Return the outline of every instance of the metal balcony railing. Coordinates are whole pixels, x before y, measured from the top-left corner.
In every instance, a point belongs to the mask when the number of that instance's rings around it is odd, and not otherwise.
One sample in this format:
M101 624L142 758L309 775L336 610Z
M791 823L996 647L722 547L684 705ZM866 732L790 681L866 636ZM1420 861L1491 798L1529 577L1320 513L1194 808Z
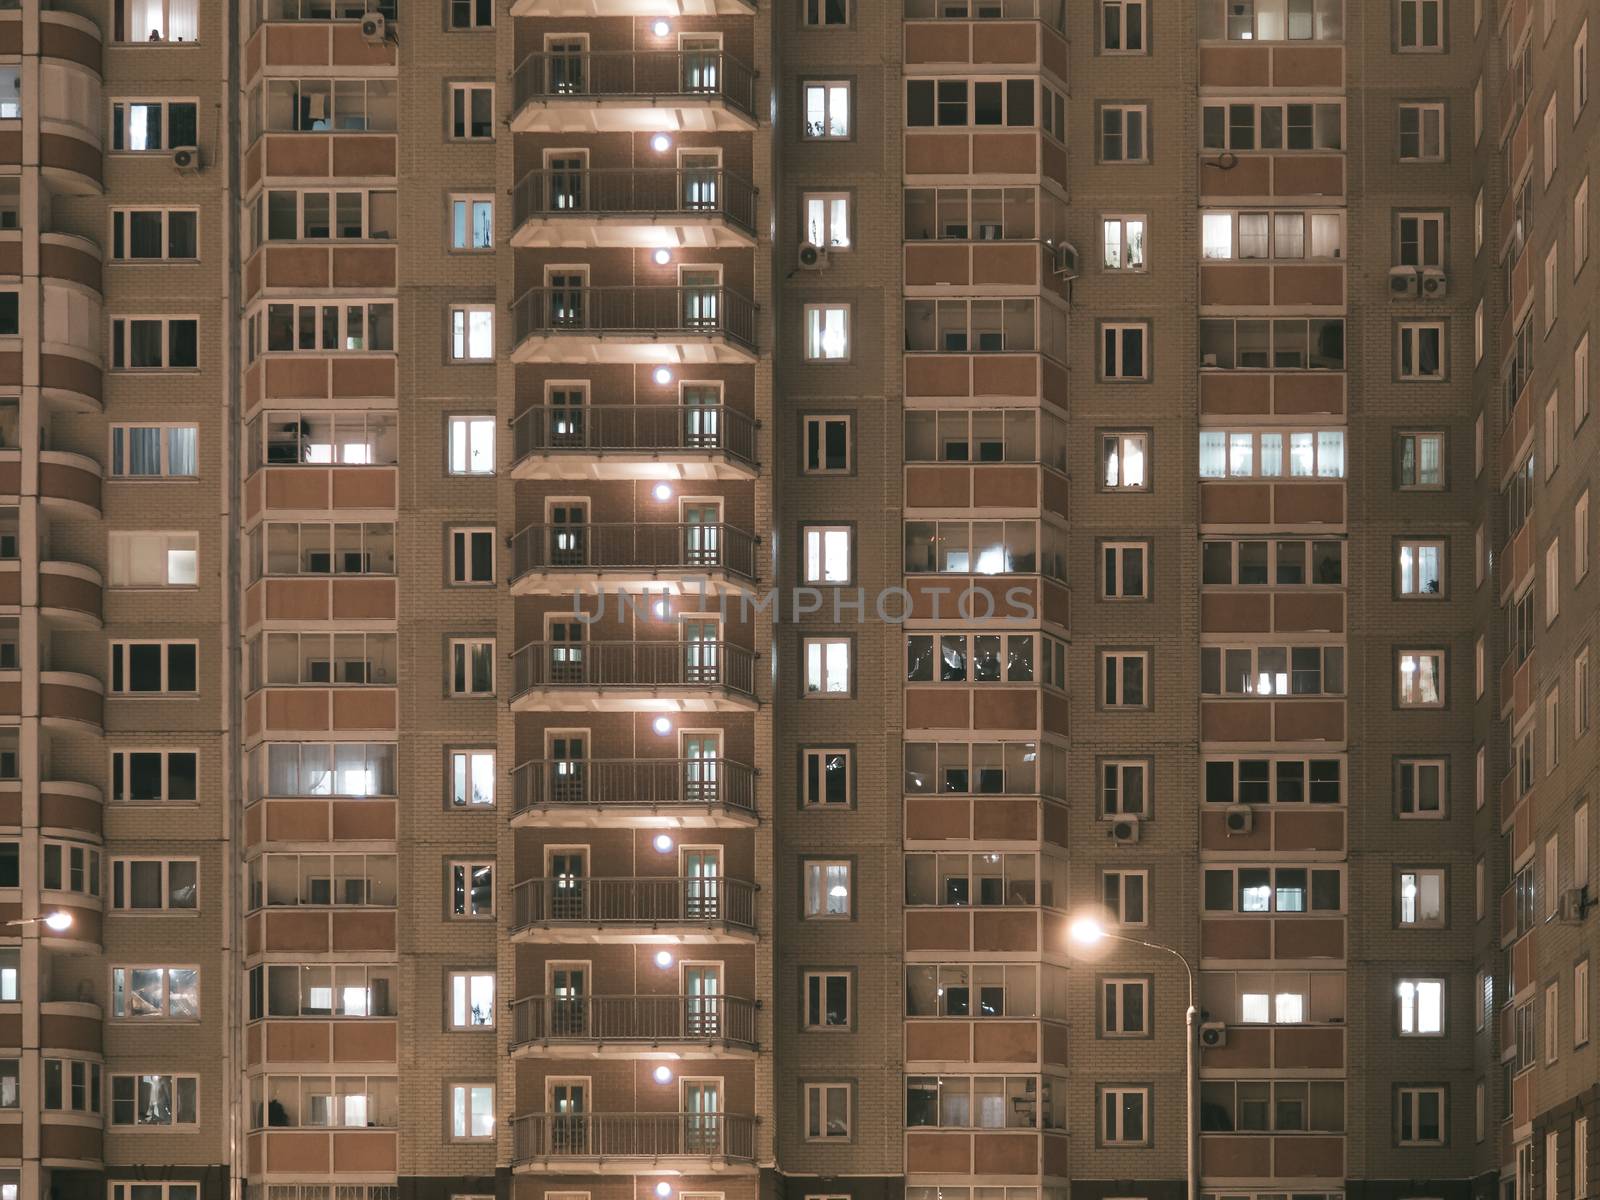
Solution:
M635 98L657 100L668 97L718 99L750 116L755 114L755 73L752 68L724 51L713 49L634 51L598 51L556 49L528 54L515 70L514 87L518 108L530 102L589 97L606 99Z
M755 230L757 190L750 181L721 167L687 168L581 168L571 169L536 169L527 173L515 187L514 211L517 224L531 219L567 217L588 220L598 216L717 216L753 234Z
M687 572L721 570L753 579L755 573L757 539L752 533L721 522L695 523L573 523L529 525L518 531L512 539L514 576L534 571L572 572L637 568Z
M733 1043L753 1047L756 1042L756 1005L752 1000L719 995L640 995L632 996L537 996L520 998L513 1003L514 1045L550 1041L573 1042L684 1042Z
M602 878L564 876L519 881L513 888L516 929L539 925L576 924L639 924L754 928L755 884L719 876Z
M626 287L561 286L532 288L515 302L513 311L516 341L532 336L593 335L631 335L672 341L673 337L724 337L754 349L756 305L750 298L721 285Z
M678 806L720 806L748 814L754 812L755 769L751 766L723 759L700 758L681 760L538 760L521 763L512 772L515 812L550 806L596 805L635 808L654 808Z
M749 649L721 641L536 642L526 644L513 654L514 695L536 688L583 690L658 688L683 688L726 689L752 697L754 693L754 653Z
M517 460L533 454L628 452L698 452L719 451L751 463L755 461L756 422L748 415L724 405L659 404L649 405L602 404L578 406L535 406L524 410L513 420L514 450Z
M513 1162L566 1157L597 1158L634 1158L699 1157L744 1161L754 1160L755 1117L723 1113L668 1113L602 1114L566 1113L562 1114L530 1114L513 1117Z

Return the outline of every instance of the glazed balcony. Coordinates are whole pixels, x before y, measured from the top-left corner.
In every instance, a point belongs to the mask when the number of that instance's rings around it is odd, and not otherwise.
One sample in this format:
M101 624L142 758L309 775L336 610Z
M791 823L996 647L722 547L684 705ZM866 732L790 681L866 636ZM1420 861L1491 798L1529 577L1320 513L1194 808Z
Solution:
M513 654L514 684L512 706L515 711L738 711L755 709L753 651L722 641L616 641L612 642L535 642L524 645Z
M580 170L533 170L514 189L514 247L743 247L755 244L756 190L750 181L723 168L588 168Z
M519 363L660 362L695 363L753 363L756 358L755 330L757 306L749 297L723 286L667 286L631 287L539 287L528 290L513 306L515 337L512 360Z
M621 17L754 16L755 5L744 0L512 0L511 11L513 17L557 17L566 18Z
M514 535L512 592L517 595L568 595L577 590L592 592L610 589L665 591L673 594L708 589L753 592L759 540L754 534L724 523L662 523L563 524L526 526Z
M720 876L603 878L562 876L524 880L513 887L515 939L526 942L590 943L641 939L684 944L752 941L755 936L755 884Z
M52 193L81 196L101 194L104 162L100 135L102 99L102 32L94 20L71 12L51 10L42 5L32 13L37 25L29 29L20 5L10 4L0 14L0 51L12 59L25 52L39 59L38 84L30 81L24 103L40 105L38 143L24 154L22 122L15 117L0 123L0 166L15 170L24 160L38 163L42 179Z
M680 50L537 52L529 54L514 71L516 106L510 123L514 132L554 133L680 131L752 131L757 127L755 71L723 50Z
M524 762L513 769L514 808L513 825L540 828L601 826L622 823L652 827L745 827L755 822L755 768L725 759L701 759L543 760Z
M750 415L725 405L645 405L603 404L580 407L533 406L524 410L513 420L514 454L513 479L586 479L747 480L756 477L756 422Z
M745 1114L666 1112L656 1113L532 1114L513 1117L513 1169L518 1172L570 1172L576 1169L628 1173L638 1170L670 1170L675 1167L697 1173L713 1166L742 1165L753 1167L756 1118Z
M610 1051L623 1055L645 1054L660 1049L717 1055L733 1051L755 1051L757 1005L753 1000L724 996L635 995L631 996L537 996L520 998L513 1003L513 1053L540 1057L583 1056Z

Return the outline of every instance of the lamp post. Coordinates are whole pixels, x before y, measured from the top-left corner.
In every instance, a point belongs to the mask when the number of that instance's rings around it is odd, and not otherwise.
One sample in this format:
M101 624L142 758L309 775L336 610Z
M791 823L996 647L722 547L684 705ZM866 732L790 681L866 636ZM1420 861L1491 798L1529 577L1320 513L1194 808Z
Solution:
M1199 1179L1199 1135L1197 1117L1198 1066L1198 1010L1196 1006L1194 971L1187 958L1172 947L1108 932L1096 918L1085 916L1074 921L1070 928L1070 937L1081 945L1091 946L1103 940L1113 940L1165 953L1177 959L1185 968L1188 986L1188 1005L1186 1015L1186 1159L1188 1200L1200 1200Z

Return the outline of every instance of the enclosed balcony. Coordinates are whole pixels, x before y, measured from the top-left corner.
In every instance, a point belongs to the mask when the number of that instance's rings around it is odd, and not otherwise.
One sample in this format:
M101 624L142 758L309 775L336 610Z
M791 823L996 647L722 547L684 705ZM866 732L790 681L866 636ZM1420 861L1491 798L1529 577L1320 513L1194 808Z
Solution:
M640 1170L699 1172L713 1166L741 1165L753 1168L756 1117L716 1112L697 1113L599 1113L527 1114L513 1118L513 1168L518 1172L570 1172L576 1170L628 1173Z
M592 168L530 171L515 188L515 228L511 244L521 247L747 247L755 244L756 190L750 181L720 167L701 168Z
M630 996L536 996L517 999L512 1006L514 1022L513 1053L541 1057L584 1056L609 1052L625 1056L671 1056L689 1050L697 1057L755 1050L757 1006L753 1000L717 995L634 995Z
M694 480L753 479L756 475L756 421L749 415L726 405L674 404L600 404L580 406L536 406L525 409L513 421L514 451L513 477L519 479L631 479Z
M721 640L689 641L535 642L524 645L513 654L514 682L512 708L517 711L737 711L755 709L753 651Z
M755 768L719 757L686 759L538 760L520 763L512 773L515 801L513 825L543 828L609 825L619 822L650 827L742 827L755 823Z
M567 595L575 590L642 589L680 594L686 590L754 590L758 541L754 534L721 522L691 523L573 523L528 525L513 536L513 593L521 595Z
M755 129L755 71L729 54L717 48L591 52L578 42L568 46L529 54L516 69L514 79L516 106L512 119L513 132L751 131Z
M511 12L512 17L659 17L698 16L754 16L755 5L744 0L512 0Z
M576 286L534 287L514 303L515 338L512 361L523 363L653 362L672 363L752 363L757 359L755 333L757 306L750 298L718 283L681 286L606 287Z
M755 884L718 875L600 878L562 875L521 881L512 889L515 906L514 938L527 942L589 943L639 940L691 944L754 940L755 934Z

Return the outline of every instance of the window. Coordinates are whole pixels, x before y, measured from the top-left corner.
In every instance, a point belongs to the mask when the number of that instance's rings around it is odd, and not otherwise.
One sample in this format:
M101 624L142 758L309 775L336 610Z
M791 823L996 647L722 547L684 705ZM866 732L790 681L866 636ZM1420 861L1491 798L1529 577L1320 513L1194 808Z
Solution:
M135 967L115 966L111 972L112 1016L118 1019L195 1019L199 1017L199 996L198 971L193 968L167 967Z
M119 100L112 103L112 151L119 153L147 153L197 145L197 101L155 101Z
M1591 725L1590 708L1590 663L1589 650L1586 645L1574 658L1574 719L1575 723L1574 736L1580 737L1587 733Z
M450 1028L455 1030L489 1028L495 1025L495 975L488 971L451 971L448 977L450 1012Z
M852 470L851 447L852 418L845 415L808 415L803 418L803 448L802 471L806 474L848 474Z
M1146 0L1100 0L1101 34L1100 51L1109 54L1147 54L1147 34L1148 28Z
M452 306L450 310L452 330L451 357L452 362L468 362L489 361L493 359L495 350L494 325L494 310L492 306Z
M1560 608L1561 577L1560 570L1560 542L1559 537L1546 548L1544 563L1544 619L1548 627L1559 616Z
M1343 370L1345 365L1344 322L1343 318L1202 318L1199 323L1199 366L1206 369L1275 370Z
M1014 573L1041 574L1065 580L1065 538L1059 526L1029 520L989 521L946 520L942 521L905 521L903 529L904 569L907 574L943 573L993 575ZM963 596L957 600L961 615L968 615L969 601Z
M1578 188L1573 201L1573 230L1572 243L1573 275L1577 276L1587 262L1589 255L1589 223L1588 216L1589 194L1589 182L1586 176Z
M1202 584L1208 586L1250 587L1272 585L1281 587L1340 585L1343 579L1343 543L1335 541L1284 540L1280 541L1215 539L1202 542Z
M1590 874L1589 857L1589 805L1585 802L1576 805L1573 814L1573 861L1571 886L1578 888L1587 888Z
M197 40L198 0L116 0L114 22L115 41L126 44L150 44L191 43Z
M1146 354L1148 326L1142 323L1112 324L1102 324L1102 344L1101 375L1104 380L1142 380L1148 377Z
M304 1128L394 1128L398 1126L399 1101L398 1080L394 1077L342 1075L330 1081L328 1076L269 1075L250 1079L251 1128L271 1127ZM363 1200L378 1200L370 1194Z
M1039 1014L1039 967L1029 964L915 964L906 966L905 1014L910 1017L971 1017L976 1018L1033 1017ZM1046 979L1059 969L1046 967Z
M192 209L112 209L112 257L114 261L194 260L198 258L197 238L198 212Z
M1426 51L1441 51L1444 46L1444 23L1443 0L1398 0L1399 22L1398 48L1403 52Z
M454 696L484 696L494 694L495 654L495 640L491 638L454 638L449 640L450 658L450 694Z
M1444 981L1440 979L1402 979L1397 983L1398 1019L1398 1031L1403 1036L1442 1036L1444 1029Z
M1482 249L1485 237L1485 204L1483 188L1480 187L1475 196L1473 214L1474 248L1474 258Z
M449 865L451 893L451 916L468 918L489 917L494 914L494 868L492 863L472 862L454 862Z
M851 83L847 81L807 81L801 84L804 119L803 137L808 140L842 140L851 137Z
M849 919L852 915L853 867L851 862L840 860L805 860L802 867L804 902L803 919Z
M804 23L808 28L835 28L847 26L850 20L849 0L805 0Z
M1148 1037L1151 1032L1150 1009L1150 981L1146 978L1122 979L1122 978L1101 979L1100 1033L1106 1037Z
M852 751L847 748L808 748L802 751L801 804L808 808L847 807L852 803Z
M805 360L812 362L835 361L848 361L850 354L850 306L843 304L807 304L804 309L805 317Z
M198 321L192 318L149 317L145 318L119 317L111 321L112 349L112 369L125 371L194 369L198 366Z
M42 1075L43 1108L48 1111L58 1111L98 1114L101 1110L101 1065L81 1059L44 1058L41 1063Z
M1399 105L1398 123L1399 127L1399 157L1401 162L1435 162L1444 160L1444 105L1440 103L1408 103Z
M200 1200L199 1184L183 1183L113 1182L108 1185L110 1200ZM6 1194L4 1185L0 1185L0 1200L17 1200L17 1193Z
M1206 210L1202 212L1202 258L1211 261L1266 259L1295 260L1341 260L1343 256L1345 227L1344 213L1336 211L1311 211L1284 209L1271 211L1238 211Z
M848 637L809 637L802 640L802 649L805 666L805 695L810 696L849 696L852 687L851 674L852 645Z
M1143 599L1149 596L1148 564L1150 547L1148 542L1102 542L1103 571L1102 576L1102 596L1106 599Z
M832 250L845 250L851 247L850 196L845 192L807 192L802 195L802 209L805 227L805 241ZM813 4L823 2L832 5L844 0L807 0Z
M396 1015L398 965L271 963L249 969L249 1020L257 1021L267 1017L391 1017Z
M817 971L805 971L803 976L804 1014L804 1026L808 1029L843 1029L851 1026L851 1005L852 977L849 971Z
M852 528L848 526L803 526L802 531L803 558L802 569L802 581L807 584L846 584L852 580Z
M457 586L491 585L495 582L494 569L496 531L491 528L452 528L450 532L450 583Z
M1445 924L1444 891L1444 872L1440 869L1413 869L1401 871L1399 875L1399 925L1405 928L1442 928Z
M1308 151L1339 150L1343 148L1343 106L1339 102L1259 103L1241 100L1222 103L1207 102L1201 106L1202 146L1207 151Z
M1344 694L1344 648L1340 646L1205 646L1201 648L1201 694L1209 696L1340 695Z
M1419 1087L1401 1086L1396 1092L1396 1135L1398 1145L1403 1147L1444 1145L1444 1118L1445 1089L1441 1087Z
M121 588L166 588L195 587L198 582L198 533L157 533L113 531L108 536L109 586Z
M1484 301L1481 297L1475 305L1473 320L1473 340L1474 362L1475 367L1481 364L1486 350L1485 341L1486 335Z
M847 1140L851 1135L851 1085L847 1083L808 1083L804 1085L807 1117L806 1141Z
M1397 792L1402 818L1438 819L1445 815L1445 760L1441 758L1403 758L1395 766L1398 776Z
M1401 651L1397 658L1398 686L1398 701L1401 707L1444 707L1444 652L1440 650L1423 651Z
M465 30L489 28L493 26L494 5L493 0L449 0L450 26L451 30Z
M1444 487L1443 466L1445 439L1443 433L1406 433L1399 436L1399 487L1408 490L1438 490Z
M1547 335L1553 328L1559 316L1559 268L1558 264L1559 242L1553 242L1544 260L1543 301L1544 331Z
M1207 804L1340 804L1344 802L1342 761L1337 759L1283 758L1208 758L1204 763L1204 799Z
M1557 94L1553 91L1545 109L1542 122L1543 172L1543 186L1548 187L1558 166L1557 103Z
M1146 269L1146 218L1143 214L1106 216L1102 218L1103 244L1102 266L1109 271L1140 272Z
M1198 6L1199 34L1202 40L1228 39L1249 41L1318 40L1340 40L1344 37L1343 0L1289 0L1286 6L1283 0L1228 0L1226 4L1209 1Z
M1573 359L1573 422L1574 428L1581 426L1590 412L1589 338L1586 332L1578 342L1574 350Z
M1199 435L1198 473L1203 478L1244 477L1307 477L1342 478L1345 473L1345 435L1343 430L1263 432L1202 429Z
M492 1084L474 1084L454 1083L449 1085L452 1141L487 1141L495 1137L495 1090Z
M111 1124L115 1126L150 1127L198 1125L198 1077L190 1075L134 1075L112 1074L111 1079ZM133 1193L136 1200L140 1197L137 1188Z
M906 82L906 123L908 127L1039 127L1058 140L1064 140L1064 100L1048 87L1025 78L993 79L942 78L938 79L911 79Z
M1486 685L1487 677L1486 650L1485 637L1481 635L1475 640L1474 651L1474 699L1482 699Z
M1443 596L1444 542L1438 540L1428 541L1401 541L1398 545L1397 573L1398 577L1397 594L1406 598Z
M1486 861L1481 857L1475 861L1474 882L1474 893L1475 921L1482 921L1487 914L1487 890Z
M1144 1145L1147 1140L1147 1112L1151 1093L1147 1087L1129 1087L1107 1086L1100 1088L1100 1142L1105 1145Z
M1445 378L1444 343L1444 326L1442 322L1426 323L1403 323L1398 327L1399 378L1406 381L1425 380L1441 380Z
M194 751L120 750L112 752L112 800L116 802L193 801L197 798L197 755Z
M451 117L451 137L456 140L488 140L494 137L494 84L474 84L452 83L450 87Z
M119 911L195 910L197 905L198 859L119 859L112 860L112 908Z
M1559 995L1559 983L1553 981L1545 989L1544 1004L1545 1061L1552 1064L1558 1059L1560 1046L1559 1027L1560 1008Z
M1209 1132L1341 1133L1345 1128L1345 1086L1342 1082L1322 1080L1291 1081L1280 1080L1207 1080L1201 1084L1202 1131Z
M1148 105L1103 104L1100 108L1100 160L1104 163L1142 163L1148 161L1148 148L1146 142L1146 131L1148 116Z
M267 354L307 351L394 351L395 305L391 302L374 301L338 304L281 302L258 306L247 319L247 359L253 361L261 346Z
M1103 704L1109 708L1147 708L1150 702L1147 693L1149 654L1143 651L1105 651L1100 654L1103 686Z
M1143 759L1127 760L1110 759L1101 761L1101 816L1148 816L1148 785L1150 773L1150 761Z
M1577 121L1587 103L1589 91L1588 68L1588 24L1585 20L1575 37L1572 52L1572 87L1573 121ZM1579 1190L1575 1195L1582 1197L1585 1193Z
M1102 898L1108 918L1117 925L1141 927L1148 925L1147 897L1148 893L1148 870L1116 870L1101 872Z
M1056 799L1065 799L1065 750L1060 746L1029 741L968 743L943 741L937 742L907 742L904 746L904 792L909 795L944 794L975 795L1041 795Z
M328 854L269 854L250 862L248 869L248 908L252 911L265 907L289 906L394 908L397 898L397 868L395 855Z
M1590 989L1589 959L1574 964L1573 973L1573 1044L1574 1048L1584 1046L1590 1039L1590 1024L1592 1000ZM1581 1196L1582 1192L1574 1193Z
M1424 213L1401 213L1398 218L1398 265L1418 267L1440 268L1444 267L1444 214L1436 212Z
M1485 119L1485 101L1484 80L1481 74L1475 81L1472 98L1473 138L1473 146L1480 145L1483 136Z
M473 808L494 806L495 801L496 757L493 749L452 750L448 753L452 808Z
M1113 432L1101 434L1101 475L1104 490L1149 491L1147 469L1149 434L1140 432Z
M198 427L194 425L114 425L111 429L111 476L115 479L193 478L197 476L197 449Z
M451 248L460 251L485 251L494 249L494 201L492 195L456 195L451 197Z
M111 646L111 692L118 695L168 693L193 693L197 691L197 662L198 646L195 642L127 641L112 641Z
M1270 867L1239 866L1204 869L1203 899L1205 912L1250 914L1261 913L1296 914L1343 911L1343 872L1340 868Z
M1589 494L1586 489L1574 503L1573 515L1574 537L1574 586L1588 574L1590 553L1589 526Z
M451 416L448 423L449 445L449 473L453 475L492 475L495 469L495 420L488 416Z
M255 203L251 231L256 245L273 241L327 240L332 239L394 241L398 230L398 191L382 189L343 189L336 191L309 189L270 189L259 195Z

